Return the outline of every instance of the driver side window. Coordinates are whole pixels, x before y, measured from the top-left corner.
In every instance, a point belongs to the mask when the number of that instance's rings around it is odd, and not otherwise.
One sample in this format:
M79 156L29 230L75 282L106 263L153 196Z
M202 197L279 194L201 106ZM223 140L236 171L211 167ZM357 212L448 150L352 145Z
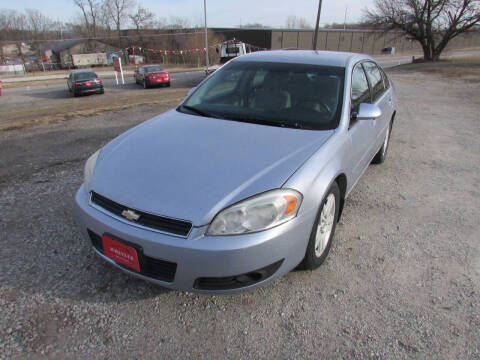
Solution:
M351 105L351 114L358 111L360 103L371 103L370 91L367 79L365 73L361 64L357 64L354 69L352 74Z

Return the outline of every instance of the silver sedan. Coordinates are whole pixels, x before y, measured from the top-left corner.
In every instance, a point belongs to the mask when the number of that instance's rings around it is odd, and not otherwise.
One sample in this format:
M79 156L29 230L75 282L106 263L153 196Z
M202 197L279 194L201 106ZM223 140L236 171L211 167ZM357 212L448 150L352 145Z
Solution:
M82 232L100 257L130 274L170 288L202 292L235 292L262 286L297 267L313 270L323 263L328 255L345 200L370 163L381 163L385 160L396 109L396 99L393 85L379 65L368 55L334 52L286 50L253 53L232 60L196 87L179 106L124 133L93 154L86 163L84 182L76 195L76 216Z

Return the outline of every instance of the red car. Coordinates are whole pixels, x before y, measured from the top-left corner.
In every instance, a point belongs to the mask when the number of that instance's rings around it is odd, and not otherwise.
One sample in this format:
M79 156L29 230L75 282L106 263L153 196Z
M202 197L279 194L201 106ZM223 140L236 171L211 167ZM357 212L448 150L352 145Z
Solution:
M135 82L142 85L145 89L154 86L160 85L170 87L170 78L169 74L165 71L158 65L149 65L147 66L142 66L137 69L134 74Z

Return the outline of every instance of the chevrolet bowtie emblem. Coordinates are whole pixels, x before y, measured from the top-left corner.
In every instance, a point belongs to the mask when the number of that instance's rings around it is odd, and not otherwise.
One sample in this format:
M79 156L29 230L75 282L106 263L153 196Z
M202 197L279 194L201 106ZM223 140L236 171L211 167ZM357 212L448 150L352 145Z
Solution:
M140 217L141 216L134 211L129 209L126 210L123 210L121 214L123 217L131 221L137 221Z

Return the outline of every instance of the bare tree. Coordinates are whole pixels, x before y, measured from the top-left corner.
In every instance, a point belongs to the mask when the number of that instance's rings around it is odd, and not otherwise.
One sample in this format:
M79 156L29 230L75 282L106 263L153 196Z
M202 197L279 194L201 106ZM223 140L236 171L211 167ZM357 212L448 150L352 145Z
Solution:
M106 31L109 32L111 31L111 27L112 23L110 15L109 6L109 5L107 1L102 1L99 6L99 9L97 21L100 27Z
M296 28L297 18L295 15L288 15L286 21L286 26L288 29L292 29Z
M312 27L305 18L302 17L297 19L297 27L300 29L311 29Z
M81 10L83 16L84 22L85 27L89 38L90 37L96 38L97 34L98 26L98 20L101 15L101 11L102 9L100 0L73 0L74 4Z
M31 31L31 35L33 39L37 40L43 38L46 33L50 30L51 24L54 22L49 18L41 13L43 12L36 9L25 9L26 16L28 29Z
M91 31L90 18L88 14L87 5L85 0L73 0L74 4L78 7L79 7L82 12L84 23L88 36L89 38L91 34Z
M304 17L298 17L294 15L288 15L286 21L286 27L290 29L308 29L312 28L312 27Z
M155 22L155 14L142 6L143 5L139 5L135 13L129 15L129 17L133 23L133 24L137 30L148 28L151 28Z
M170 16L169 20L169 24L168 24L164 27L171 29L183 29L190 28L191 24L190 20L186 17L176 16Z
M366 11L365 19L373 25L386 31L395 30L401 30L421 44L424 54L424 59L430 61L437 61L450 40L470 29L480 22L480 0L375 0L375 9Z
M128 13L131 8L135 5L134 0L105 0L106 5L106 9L108 9L109 16L115 25L119 38L121 34L121 27L124 20L128 17Z
M99 15L99 12L100 4L98 0L87 0L88 7L92 25L92 32L93 38L96 38L97 34L97 19Z

